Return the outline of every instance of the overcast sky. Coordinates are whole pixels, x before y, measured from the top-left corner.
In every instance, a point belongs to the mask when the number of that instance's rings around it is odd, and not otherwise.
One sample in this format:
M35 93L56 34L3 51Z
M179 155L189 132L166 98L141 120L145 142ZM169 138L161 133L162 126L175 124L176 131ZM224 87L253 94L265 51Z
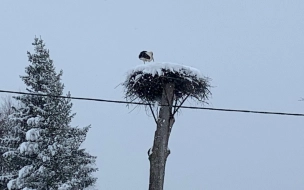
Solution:
M137 57L141 50L153 50L155 62L166 61L180 63L197 68L206 76L211 78L212 92L208 107L300 113L304 113L304 101L298 101L304 94L304 1L300 0L228 0L199 0L177 1L144 0L124 1L103 0L105 1L1 1L0 6L0 90L25 91L25 86L18 75L24 75L24 68L29 64L26 52L33 51L32 43L35 36L42 37L58 72L62 69L64 73L62 80L65 85L65 93L70 91L73 96L120 100L124 100L124 92L122 86L114 88L124 81L127 71L142 63ZM165 184L166 190L269 190L304 189L304 117L265 115L183 109L176 119L169 144L171 153L167 161ZM135 106L128 108L123 104L103 103L74 100L73 112L77 113L71 125L81 127L92 124L84 146L92 155L98 156L97 163L99 170L96 174L98 178L97 189L104 190L137 190L148 189L149 167L147 151L152 146L155 127L154 119L141 106L130 112ZM187 101L187 105L196 106L195 102Z

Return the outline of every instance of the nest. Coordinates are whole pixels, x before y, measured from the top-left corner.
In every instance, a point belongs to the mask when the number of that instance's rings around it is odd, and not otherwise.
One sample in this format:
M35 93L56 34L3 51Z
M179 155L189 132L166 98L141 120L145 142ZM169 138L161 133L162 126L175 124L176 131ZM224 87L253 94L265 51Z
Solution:
M123 85L125 88L126 100L133 101L139 99L143 103L160 103L164 86L169 83L173 83L175 87L174 94L174 101L179 101L181 102L188 97L197 100L201 102L205 102L205 101L211 93L208 88L210 87L209 80L208 78L200 76L187 67L172 68L168 67L158 68L158 72L147 72L147 66L142 66L142 69L136 69L131 71Z

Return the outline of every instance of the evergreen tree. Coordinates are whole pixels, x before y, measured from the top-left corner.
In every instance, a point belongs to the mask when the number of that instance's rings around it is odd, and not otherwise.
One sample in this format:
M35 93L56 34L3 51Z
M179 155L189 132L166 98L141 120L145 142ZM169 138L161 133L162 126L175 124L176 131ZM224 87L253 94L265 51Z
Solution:
M15 127L13 126L10 127L9 122L9 115L11 115L15 110L15 105L13 102L11 97L5 97L7 98L2 98L2 102L0 108L0 189L3 190L7 189L7 182L14 177L11 175L13 170L15 170L15 166L12 166L10 161L6 160L2 155L7 152L7 155L10 151L18 149L17 148L15 141L19 138L15 138L14 131Z
M56 190L83 189L95 183L96 179L92 176L92 172L98 171L94 166L96 157L90 155L84 149L80 149L80 146L85 139L90 126L82 128L71 127L70 123L75 114L71 113L72 104L70 99L59 98L63 93L64 86L61 82L62 70L58 75L55 71L52 61L49 56L49 51L45 49L45 45L41 39L35 38L33 43L35 51L34 55L28 52L28 57L31 64L25 69L26 75L21 77L24 82L27 86L27 92L40 95L24 95L15 97L23 106L10 116L10 126L14 128L14 133L8 138L15 139L15 143L8 143L13 150L4 153L4 157L16 168L11 170L11 175L15 177L8 182L9 189L19 189L28 190L32 189L43 190Z

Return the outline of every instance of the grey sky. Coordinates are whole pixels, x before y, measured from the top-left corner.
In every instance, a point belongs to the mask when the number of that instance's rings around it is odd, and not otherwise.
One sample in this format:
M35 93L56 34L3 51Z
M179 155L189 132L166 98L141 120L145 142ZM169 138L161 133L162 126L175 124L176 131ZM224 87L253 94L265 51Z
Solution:
M46 2L0 1L0 54L1 58L0 81L0 89L9 90L24 90L25 86L18 76L24 74L24 68L28 65L26 51L33 51L32 43L35 36L41 36L50 52L56 68L64 71L63 80L66 92L70 91L73 96L121 100L124 96L122 88L116 86L124 80L128 70L141 63L137 56L141 50L153 50L155 61L175 62L198 68L206 76L212 78L212 97L208 106L218 108L227 108L304 113L304 102L298 101L304 94L303 82L304 78L304 1L271 0L187 1L118 1L107 0L103 1L68 1ZM304 189L304 117L262 115L192 110L183 110L176 119L169 145L171 152L167 163L165 183L165 189L172 190L223 190L253 189L266 190ZM143 106L132 111L123 105L104 103L74 101L73 111L78 113L73 121L74 126L92 125L84 145L91 154L98 156L98 189L107 190L140 190L148 188L149 163L146 152L152 145L155 127L154 119L147 115ZM186 105L197 105L190 101Z

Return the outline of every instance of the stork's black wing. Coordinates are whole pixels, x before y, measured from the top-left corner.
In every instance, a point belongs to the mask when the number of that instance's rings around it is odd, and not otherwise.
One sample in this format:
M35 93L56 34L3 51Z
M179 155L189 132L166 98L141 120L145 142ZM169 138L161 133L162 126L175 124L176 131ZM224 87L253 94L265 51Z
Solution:
M150 59L150 56L146 54L146 51L142 51L139 55L139 59L140 58Z

